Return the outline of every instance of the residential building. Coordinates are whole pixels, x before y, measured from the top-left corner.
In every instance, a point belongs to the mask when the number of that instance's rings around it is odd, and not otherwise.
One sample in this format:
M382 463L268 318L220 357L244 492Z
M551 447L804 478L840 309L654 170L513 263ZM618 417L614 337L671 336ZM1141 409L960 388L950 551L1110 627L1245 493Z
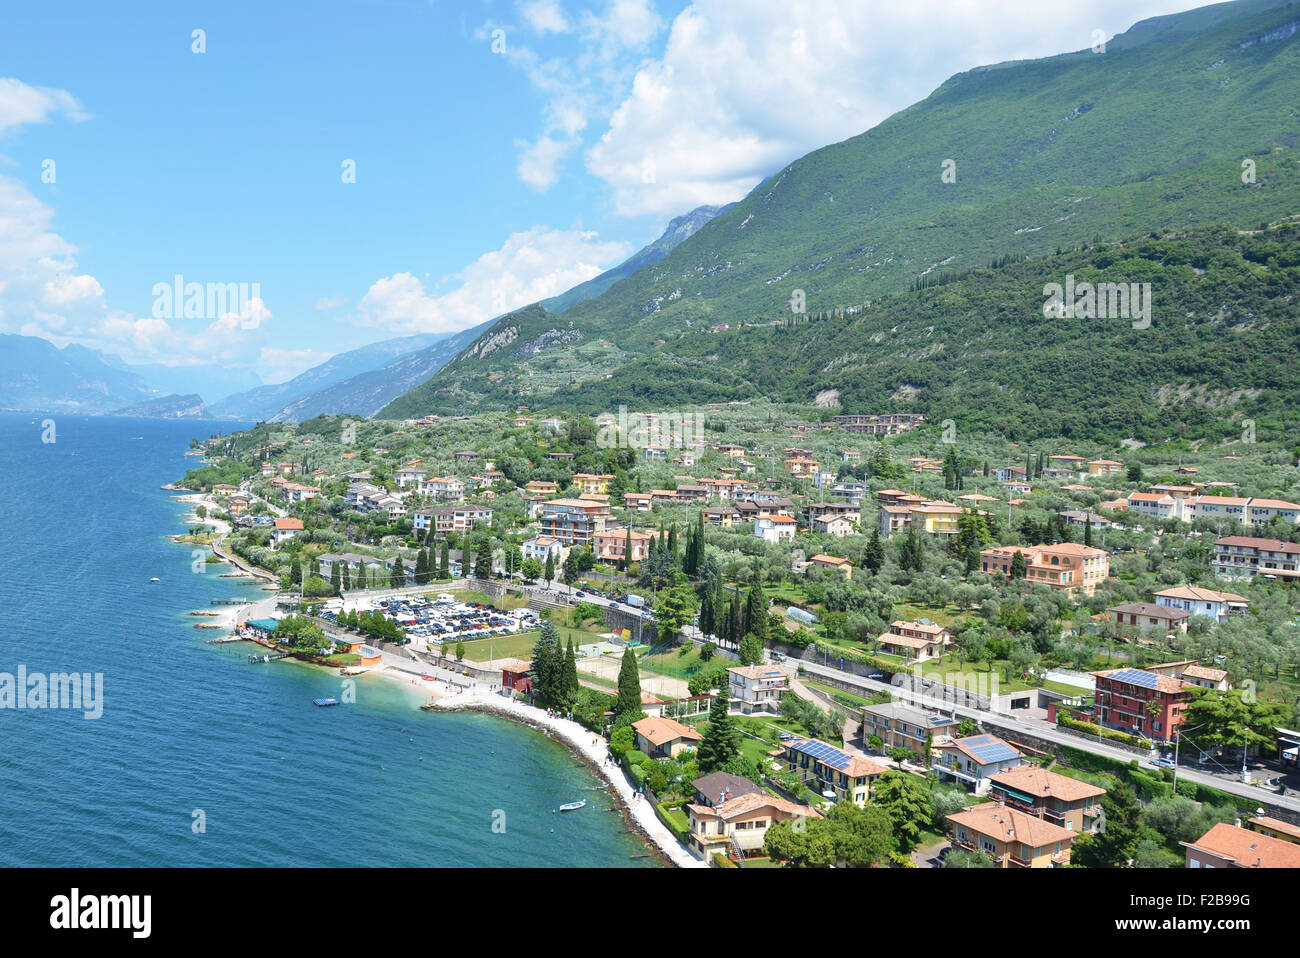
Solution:
M738 512L731 506L717 506L715 507L708 507L702 510L705 523L709 525L727 528L731 527L738 519Z
M822 554L818 554L811 557L807 562L810 567L819 571L833 572L842 576L846 582L851 579L852 571L852 565L849 559Z
M587 546L591 544L596 534L605 531L607 524L612 521L609 505L598 500L582 499L556 499L545 503L542 507L541 516L542 534L554 537L565 545Z
M276 546L303 531L304 527L301 520L293 517L277 518L274 522L273 545Z
M1134 602L1119 605L1108 608L1117 634L1130 635L1150 641L1157 639L1164 643L1176 632L1186 633L1192 613L1186 610L1153 603Z
M417 493L422 496L428 496L440 501L449 502L458 502L463 500L466 487L463 481L455 477L446 477L436 476L419 480L417 484Z
M1300 844L1228 823L1218 823L1194 842L1180 842L1186 850L1186 868L1300 868Z
M970 788L978 795L988 791L993 776L1018 766L1023 763L1023 753L998 737L988 734L982 734L953 740L935 746L933 751L932 766L939 774L941 779L950 778Z
M720 805L735 798L750 794L765 794L763 789L749 780L733 774L722 772L716 772L697 779L691 783L695 791L695 804L707 807Z
M633 724L637 749L652 757L675 757L684 750L696 748L702 736L699 732L672 719L664 717L648 717Z
M1266 836L1287 842L1300 843L1300 825L1275 818L1261 815L1249 819L1246 824L1250 829Z
M987 574L1003 574L1009 576L1016 552L1020 552L1025 560L1025 579L1032 583L1041 583L1074 595L1094 595L1097 586L1109 576L1109 554L1104 550L1075 543L1060 543L1052 545L1024 546L1000 546L983 549L980 554L980 570Z
M924 758L927 739L931 746L949 741L957 724L956 720L928 712L912 706L897 702L864 706L861 724L862 739L865 744L871 736L878 737L886 750L895 747L906 748L919 758Z
M1123 463L1114 460L1104 459L1090 460L1087 465L1088 469L1088 474L1094 476L1107 476L1120 473L1123 469Z
M1261 575L1287 581L1300 580L1300 544L1278 540L1238 536L1230 536L1217 539L1212 561L1215 573L1222 577L1249 580Z
M799 777L800 781L819 794L837 801L849 800L864 807L869 798L871 781L889 770L885 767L867 759L854 756L817 739L796 739L784 743L784 758L789 772Z
M815 517L811 519L811 532L824 534L839 538L846 537L853 534L855 527L855 521L847 515L841 514L833 514Z
M625 528L616 528L597 533L592 537L594 551L598 559L603 562L642 561L648 557L651 544L656 534L649 532L630 531ZM631 540L631 556L626 555L629 536Z
M1101 817L1100 798L1107 793L1105 789L1047 770L1037 765L1027 763L994 775L990 779L990 797L996 802L1028 813L1073 832L1092 832Z
M1181 586L1163 590L1154 594L1155 601L1159 605L1188 611L1195 615L1204 615L1222 623L1229 615L1246 613L1250 601L1240 595L1192 586Z
M1180 679L1154 671L1128 667L1093 673L1096 683L1092 718L1104 726L1156 741L1170 741L1175 728L1184 721L1183 712L1191 697L1192 685Z
M544 564L548 556L552 557L557 567L563 562L565 551L563 544L557 539L553 537L539 535L526 540L522 543L521 552L524 560L535 559Z
M776 666L737 666L728 668L730 696L733 705L746 715L756 711L778 712L782 695L789 688L787 675Z
M542 480L538 480L534 479L529 481L525 487L525 492L536 495L552 495L558 493L558 487L556 481Z
M434 534L441 536L453 531L460 532L472 529L477 522L491 524L493 515L492 510L484 506L469 504L462 504L454 506L443 506L417 511L413 514L413 527L417 532L428 533L432 524Z
M903 414L855 415L833 417L833 421L845 432L875 435L893 435L916 427L926 420L922 414Z
M692 804L688 806L690 829L688 846L694 855L708 862L714 854L721 853L734 858L763 856L766 830L777 822L799 817L822 817L816 810L760 791L746 794L715 805Z
M774 515L755 519L753 535L773 543L792 540L797 530L797 525L793 517Z
M962 812L947 816L953 830L953 844L963 849L982 852L990 857L998 867L1045 868L1069 865L1074 832L1033 815L995 802L968 807Z
M909 663L923 661L940 656L953 641L953 635L947 628L925 620L919 621L897 620L891 623L890 630L877 638L883 652L899 656Z
M615 477L611 474L599 474L577 473L572 476L573 485L582 493L603 494L607 492L609 482Z

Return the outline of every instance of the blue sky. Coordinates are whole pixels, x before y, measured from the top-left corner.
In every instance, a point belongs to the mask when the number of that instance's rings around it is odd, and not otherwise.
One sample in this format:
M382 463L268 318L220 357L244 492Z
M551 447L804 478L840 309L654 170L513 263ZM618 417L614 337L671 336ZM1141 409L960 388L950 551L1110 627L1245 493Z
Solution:
M572 0L319 0L309 3L54 3L8 5L0 41L0 330L84 343L138 362L253 368L265 382L280 381L340 351L390 336L464 328L565 289L616 263L658 235L668 219L701 204L737 200L764 176L816 147L860 132L927 94L950 74L983 63L1082 49L1144 17L1196 6L1179 0L1089 0L1080 3L860 2ZM154 287L178 274L188 282L258 284L260 300L222 315L156 316ZM355 161L355 183L342 182L346 160ZM193 30L203 30L204 53L194 53Z

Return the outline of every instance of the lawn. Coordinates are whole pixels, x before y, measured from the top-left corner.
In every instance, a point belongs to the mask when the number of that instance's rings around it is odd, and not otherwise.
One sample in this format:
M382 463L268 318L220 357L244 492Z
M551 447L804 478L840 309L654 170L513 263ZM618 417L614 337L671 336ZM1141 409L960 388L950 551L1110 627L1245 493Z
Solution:
M638 658L638 663L641 669L663 675L685 679L697 673L707 665L700 656L699 647L691 643L687 648L687 654L680 654L679 650L674 649L650 655L643 655Z
M957 655L952 653L920 663L922 674L926 676L935 676L947 673L975 673L981 676L978 691L982 694L991 694L991 680L983 677L996 674L998 694L1024 691L1038 687L1072 696L1079 694L1082 690L1075 687L1049 681L1043 682L1041 686L1035 686L1021 680L1018 676L1007 682L1002 671L1004 660L996 660L992 662L966 660L964 665Z
M487 639L465 641L465 658L478 662L486 662L491 658L499 659L508 657L527 660L531 659L532 651L537 639L538 632L528 632L513 635L497 636ZM454 651L457 644L453 641L444 647Z

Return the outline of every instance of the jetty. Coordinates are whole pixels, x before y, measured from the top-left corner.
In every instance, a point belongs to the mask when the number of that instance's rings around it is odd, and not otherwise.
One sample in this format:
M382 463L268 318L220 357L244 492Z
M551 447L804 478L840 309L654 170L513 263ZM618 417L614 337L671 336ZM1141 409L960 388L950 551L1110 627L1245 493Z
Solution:
M261 664L292 657L292 653L284 652L285 653L267 654L258 655L254 654L249 656L248 660L250 664Z

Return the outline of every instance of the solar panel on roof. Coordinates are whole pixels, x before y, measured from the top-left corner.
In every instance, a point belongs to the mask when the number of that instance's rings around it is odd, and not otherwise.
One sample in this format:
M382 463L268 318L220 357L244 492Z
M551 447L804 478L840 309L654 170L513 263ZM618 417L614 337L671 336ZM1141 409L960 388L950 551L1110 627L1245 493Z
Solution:
M1128 684L1132 684L1146 688L1153 689L1157 687L1158 676L1153 673L1131 668L1127 668L1111 676L1112 679Z
M998 742L992 742L969 748L983 763L988 763L1017 758L1019 753L1004 743Z

